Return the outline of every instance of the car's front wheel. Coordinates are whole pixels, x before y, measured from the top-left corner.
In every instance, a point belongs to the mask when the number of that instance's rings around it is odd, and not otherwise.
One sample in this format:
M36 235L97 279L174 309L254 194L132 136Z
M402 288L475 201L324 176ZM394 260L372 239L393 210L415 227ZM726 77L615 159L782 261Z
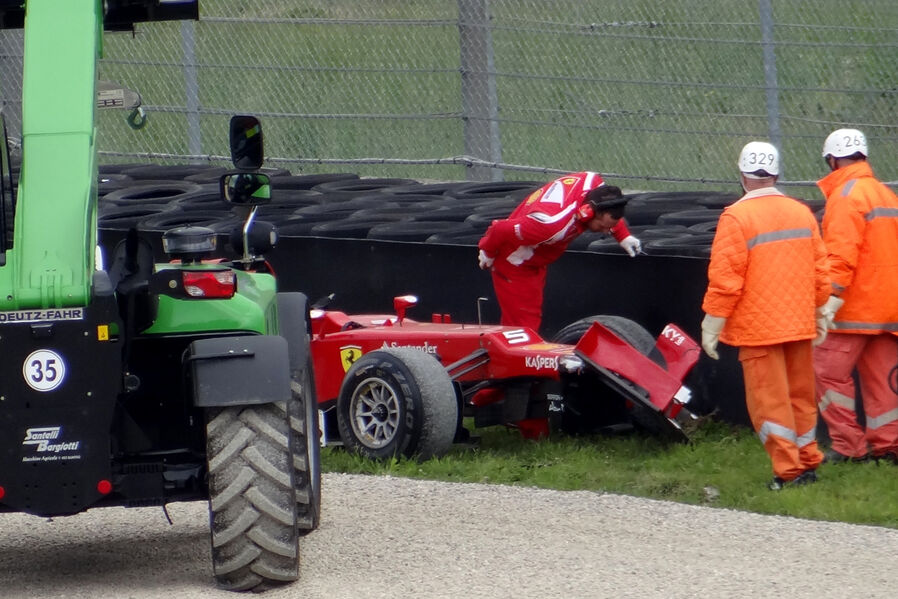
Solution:
M393 348L366 353L354 363L345 376L337 402L337 417L340 434L344 444L348 449L370 459L388 459L392 457L415 457L422 459L445 454L450 448L455 435L458 418L458 404L453 385L445 369L434 357L410 348Z

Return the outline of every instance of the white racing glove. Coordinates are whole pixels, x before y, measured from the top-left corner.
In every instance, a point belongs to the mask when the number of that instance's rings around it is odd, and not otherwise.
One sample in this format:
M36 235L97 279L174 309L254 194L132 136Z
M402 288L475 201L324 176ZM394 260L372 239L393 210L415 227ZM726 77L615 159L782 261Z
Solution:
M479 267L484 270L492 267L495 259L491 257L482 250L480 250L478 257Z
M627 252L630 257L635 257L642 249L641 241L633 235L629 235L619 242L619 245Z
M717 351L719 336L725 324L727 319L723 317L719 317L706 314L701 324L702 334L701 344L706 354L713 359L719 359L719 355Z

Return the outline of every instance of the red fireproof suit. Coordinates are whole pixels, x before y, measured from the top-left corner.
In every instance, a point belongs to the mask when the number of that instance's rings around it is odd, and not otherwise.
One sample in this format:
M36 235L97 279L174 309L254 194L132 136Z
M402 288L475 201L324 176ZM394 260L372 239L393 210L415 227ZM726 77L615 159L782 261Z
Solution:
M869 446L874 456L898 453L898 397L889 382L898 361L898 267L898 197L874 177L872 169L865 160L837 169L819 181L818 185L827 199L822 227L829 258L832 293L845 301L834 317L833 327L826 339L814 352L818 402L821 414L828 426L833 449L845 456L859 458L867 455ZM855 386L852 373L857 367L866 421L866 431L860 427L855 409Z
M578 211L588 192L604 184L600 175L593 172L580 172L562 176L529 195L506 219L493 221L478 244L478 248L494 259L492 270L493 285L501 311L501 325L528 327L537 333L541 323L543 294L548 265L558 259L573 240L586 230L588 221L578 219ZM620 242L630 234L625 222L622 218L610 232Z
M713 243L708 273L709 283L702 306L707 314L727 319L720 334L720 341L738 347L743 371L747 408L753 425L771 459L775 476L790 482L805 471L816 469L823 457L817 446L812 341L816 336L815 309L826 302L829 292L826 253L815 218L807 207L781 193L774 186L750 191L723 212L719 220Z

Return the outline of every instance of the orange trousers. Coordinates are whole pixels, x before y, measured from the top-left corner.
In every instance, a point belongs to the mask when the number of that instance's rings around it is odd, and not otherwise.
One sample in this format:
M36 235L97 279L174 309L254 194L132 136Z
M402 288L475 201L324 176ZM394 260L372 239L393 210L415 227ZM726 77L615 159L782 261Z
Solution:
M898 338L890 334L866 335L830 332L824 342L815 349L814 357L817 385L817 399L821 414L828 427L833 449L848 457L864 457L870 448L874 456L898 451L898 396L889 384L889 378L894 376L893 370L898 362ZM867 429L861 429L856 412L855 382L852 375L857 367Z
M818 448L816 437L817 409L814 392L813 348L810 339L766 346L739 347L739 355L744 377L747 409L754 428L770 458L775 476L790 481L805 471L816 469L824 457Z

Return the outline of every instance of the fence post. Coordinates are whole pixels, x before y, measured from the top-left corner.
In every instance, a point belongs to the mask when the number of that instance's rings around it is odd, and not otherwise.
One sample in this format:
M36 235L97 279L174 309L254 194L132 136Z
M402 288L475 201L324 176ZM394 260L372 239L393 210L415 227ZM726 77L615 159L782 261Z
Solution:
M782 152L782 136L779 119L778 90L777 65L776 66L773 8L771 0L759 0L760 23L761 27L764 75L769 142ZM781 162L780 180L785 180L783 167Z
M461 89L462 97L462 113L465 154L495 163L501 162L501 148L498 118L498 104L495 78L494 59L488 9L488 0L458 0ZM503 170L474 165L467 168L467 179L475 181L502 180Z
M203 156L202 147L201 126L199 112L199 93L195 47L195 29L193 21L182 21L180 26L183 56L183 67L185 91L185 99L187 126L186 131L188 143L188 154L192 156Z

